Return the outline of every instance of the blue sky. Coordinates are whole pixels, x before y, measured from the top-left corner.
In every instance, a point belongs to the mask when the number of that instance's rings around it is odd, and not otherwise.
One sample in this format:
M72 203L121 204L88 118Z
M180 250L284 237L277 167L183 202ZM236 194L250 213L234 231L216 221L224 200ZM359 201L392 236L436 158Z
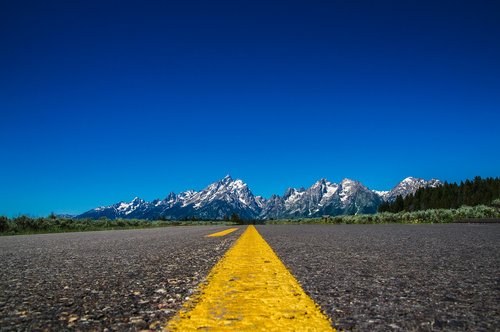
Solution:
M372 189L387 190L407 176L457 181L475 176L500 176L500 129L500 2L494 1L152 1L3 1L0 6L0 215L76 213L136 196L150 200L188 189L200 189L228 174L246 181L256 195L282 194L287 187L309 186L323 176L334 182L346 177L359 180Z

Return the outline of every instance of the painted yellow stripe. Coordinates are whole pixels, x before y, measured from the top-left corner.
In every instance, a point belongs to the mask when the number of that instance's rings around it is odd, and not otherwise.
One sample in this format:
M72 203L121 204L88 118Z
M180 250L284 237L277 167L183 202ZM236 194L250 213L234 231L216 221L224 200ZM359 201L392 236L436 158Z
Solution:
M260 235L254 226L249 226L235 244L216 265L210 273L205 284L201 286L199 294L185 304L183 309L166 326L166 331L247 331L251 330L268 331L335 331L331 326L329 319L323 314L318 306L303 290L299 284L267 243Z
M232 228L219 232L208 235L205 237L219 237L224 236L233 232L239 229L237 228Z

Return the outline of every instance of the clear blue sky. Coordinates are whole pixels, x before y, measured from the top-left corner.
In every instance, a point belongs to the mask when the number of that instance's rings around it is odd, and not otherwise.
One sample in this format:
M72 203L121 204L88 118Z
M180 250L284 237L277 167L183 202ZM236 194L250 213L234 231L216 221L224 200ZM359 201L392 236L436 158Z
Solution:
M500 176L500 1L230 1L11 1L0 1L0 215L74 213L138 196L147 200L165 197L168 193L201 188L227 174L245 180L256 195L282 194L287 186L308 186L323 176L335 182L347 177L359 180L372 189L387 190L407 176L457 181L475 176Z

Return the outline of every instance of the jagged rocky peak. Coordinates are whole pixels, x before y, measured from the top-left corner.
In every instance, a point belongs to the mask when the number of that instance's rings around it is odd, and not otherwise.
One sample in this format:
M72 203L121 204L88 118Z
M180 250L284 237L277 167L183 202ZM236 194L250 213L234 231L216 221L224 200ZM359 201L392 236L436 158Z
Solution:
M344 187L348 187L363 186L364 188L364 185L360 182L356 180L353 180L348 178L344 178L341 182L340 184Z
M145 201L139 198L140 197L135 197L132 201L128 202L120 202L118 208L120 210L125 210L130 208L131 207L135 207L145 202Z
M404 179L386 194L382 197L388 201L394 201L399 195L404 197L410 194L415 193L418 189L422 188L431 187L435 187L441 185L441 181L436 179L426 180L425 179L412 177L411 176Z
M104 209L108 209L115 210L120 214L127 216L133 214L135 211L148 208L148 207L150 203L149 203L138 197L135 197L132 201L128 202L123 202L123 201L109 207L105 207Z
M168 205L174 204L178 199L177 195L173 192L171 192L163 199L156 199L151 202L151 204L155 206Z
M232 175L227 174L225 177L220 180L214 183L220 184L224 184L222 185L226 184L226 185L234 181L232 177L230 176Z
M266 205L268 200L265 198L261 196L255 196L255 200L259 208L261 209Z
M365 194L369 192L372 193L372 191L371 191L360 182L352 179L344 178L340 183L340 188L339 193L338 193L341 201L344 202L352 198L360 193L365 193Z
M323 178L319 180L310 187L310 190L313 190L318 191L322 193L326 193L330 187L338 187L338 185L330 182L327 179Z
M330 183L324 178L321 179L317 181L311 186L312 188L323 187L327 185L327 183Z
M331 182L326 179L323 178L318 181L312 186L308 190L311 194L312 195L317 195L317 198L323 201L326 199L328 199L338 191L339 185Z
M225 176L225 177L215 183L219 183L227 185L234 184L232 183L244 184L242 180L238 179L233 179L233 177L229 174Z
M247 184L242 181L243 180L237 179L233 179L230 175L226 175L225 177L220 180L215 182L207 187L207 189L211 190L215 189L220 190L225 190L236 191L240 189L248 188Z
M427 181L421 178L417 178L413 177L410 176L402 180L396 187L402 187L409 188L420 185L421 184L426 184L427 182Z
M178 197L177 196L174 192L170 192L165 199L165 201L176 201L174 200Z
M193 190L189 190L187 191L182 192L177 195L177 198L181 200L185 200L190 198L199 193Z
M399 195L405 196L414 192L421 187L434 187L442 184L438 179L427 180L411 177L405 178L389 192L371 190L358 181L346 178L339 183L333 183L324 178L317 181L309 188L288 188L283 196L273 195L268 199L260 196L254 196L246 183L239 179L234 179L228 175L223 178L209 185L205 189L198 191L189 190L176 194L172 192L162 200L157 199L149 203L137 197L129 202L120 202L113 205L100 207L88 211L77 217L84 218L136 218L153 219L157 218L178 219L194 217L212 219L221 219L235 212L245 219L295 218L314 217L329 215L368 213L374 213L382 200L391 201Z
M301 187L302 188L287 188L283 196L283 199L287 200L292 197L296 197L299 196L305 192L305 189ZM273 196L275 196L274 194Z
M141 203L145 202L144 200L138 197L135 197L131 202L131 204L136 205L140 204Z
M246 183L239 179L234 180L231 176L228 175L222 179L211 184L201 191L195 193L187 199L183 201L183 206L187 207L191 207L195 210L207 210L211 204L216 211L215 205L223 204L226 209L233 208L235 212L239 211L248 215L247 211L241 211L241 209L247 209L254 211L260 210L259 205Z
M429 181L426 180L421 178L416 178L411 176L402 180L398 185L399 186L413 186L416 184L427 184Z
M296 192L296 189L294 188L287 188L284 193L283 198L285 198L285 199L289 197ZM278 196L276 195L272 195L271 198L274 196Z
M282 200L283 198L281 196L274 194L267 200L269 202L278 200Z
M443 184L440 180L436 179L432 179L428 181L428 187L435 188L435 187L443 185Z
M342 188L342 192L347 192L356 190L358 188L366 188L358 181L346 178L344 178L340 183L340 187Z
M416 187L425 187L441 185L440 181L435 179L427 180L420 178L411 177L407 177L398 184L395 188L405 188L412 189Z

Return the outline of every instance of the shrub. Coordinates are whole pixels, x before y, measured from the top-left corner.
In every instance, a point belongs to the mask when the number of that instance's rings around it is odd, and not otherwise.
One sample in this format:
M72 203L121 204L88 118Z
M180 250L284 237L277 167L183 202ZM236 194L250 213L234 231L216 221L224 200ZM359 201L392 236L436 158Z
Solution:
M500 208L500 198L498 198L494 199L491 203L491 206L498 208Z

